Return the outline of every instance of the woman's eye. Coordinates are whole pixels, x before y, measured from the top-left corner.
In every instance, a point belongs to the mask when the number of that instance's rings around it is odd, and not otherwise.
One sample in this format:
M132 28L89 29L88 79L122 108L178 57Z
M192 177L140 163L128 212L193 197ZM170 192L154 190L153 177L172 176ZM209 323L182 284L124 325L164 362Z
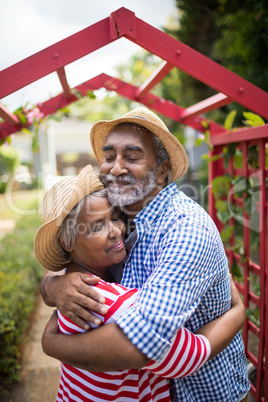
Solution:
M104 225L101 223L96 223L92 228L92 232L99 232L101 229L102 231L102 229Z
M119 221L121 216L121 212L119 208L114 208L113 213L112 211L111 221Z

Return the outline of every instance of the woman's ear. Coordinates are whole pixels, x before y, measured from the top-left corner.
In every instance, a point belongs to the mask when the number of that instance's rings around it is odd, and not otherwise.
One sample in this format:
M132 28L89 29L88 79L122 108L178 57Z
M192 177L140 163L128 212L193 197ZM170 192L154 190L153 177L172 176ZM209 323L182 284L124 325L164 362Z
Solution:
M74 250L70 248L68 249L60 237L59 236L58 241L64 250L65 250L70 253Z
M160 185L164 183L165 184L166 184L166 180L170 171L171 166L170 161L171 160L166 160L157 168L156 179L156 184Z

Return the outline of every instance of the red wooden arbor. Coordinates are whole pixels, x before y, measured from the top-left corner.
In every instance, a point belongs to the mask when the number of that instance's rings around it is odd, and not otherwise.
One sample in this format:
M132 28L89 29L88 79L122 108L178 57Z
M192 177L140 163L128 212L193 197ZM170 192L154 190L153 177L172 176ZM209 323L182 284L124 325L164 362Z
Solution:
M51 73L57 73L63 89L62 93L42 103L39 107L41 112L46 116L77 100L73 90L77 90L85 96L88 92L103 88L114 91L123 96L141 103L161 114L204 133L201 115L235 101L246 109L268 119L268 94L262 90L182 43L136 17L132 11L122 8L97 23L11 66L0 72L0 99ZM267 154L268 142L268 125L252 128L240 129L234 132L227 132L222 126L210 120L211 143L215 146L212 155L218 155L228 144L236 144L237 151L241 157L238 166L234 156L229 159L228 167L224 167L223 159L210 163L209 174L210 185L213 178L229 173L233 176L241 176L254 182L257 193L255 201L256 209L253 223L245 204L245 195L229 190L229 201L233 209L240 207L240 216L234 213L229 222L230 226L236 220L240 222L240 234L243 239L244 248L243 257L235 251L234 245L236 233L232 237L226 250L231 264L235 261L237 266L241 269L242 280L238 285L246 306L254 311L259 308L259 326L250 319L246 320L243 331L243 335L248 360L257 368L257 376L251 391L256 401L268 400L268 370L265 370L265 364L268 360L268 348L265 349L265 339L268 335L268 253L267 217L268 211L268 158ZM140 88L105 74L98 75L72 89L69 87L65 71L65 66L122 37L131 41L164 60L155 73ZM149 92L175 67L181 70L214 89L217 94L185 109L165 99L158 97ZM0 115L4 121L0 126L0 140L23 127L17 117L0 104ZM210 212L217 225L221 228L216 212L214 196L210 188L209 201ZM258 291L252 285L249 278L253 274L256 283L260 285ZM258 243L257 251L253 253L251 245L254 230L254 241ZM248 164L253 149L255 153L255 166ZM251 349L252 336L259 347L256 352Z

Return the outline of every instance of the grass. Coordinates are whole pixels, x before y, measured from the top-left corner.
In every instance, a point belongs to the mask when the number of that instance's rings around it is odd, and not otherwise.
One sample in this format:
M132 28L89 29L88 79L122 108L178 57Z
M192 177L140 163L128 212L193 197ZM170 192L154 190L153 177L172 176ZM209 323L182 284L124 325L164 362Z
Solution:
M9 220L13 219L17 221L23 216L33 215L38 212L36 205L39 205L43 193L41 189L36 189L32 190L18 191L13 191L10 193L0 194L0 220Z
M13 193L12 204L10 209L10 201L6 200L5 196L1 195L0 203L1 219L13 219L17 222L14 230L10 233L5 235L1 240L0 255L0 387L10 385L18 379L18 374L20 358L20 346L23 341L25 331L28 325L30 315L34 309L36 297L38 291L40 280L43 275L43 269L35 259L33 250L34 238L36 232L41 223L41 219L37 212L37 190L30 190L32 191Z

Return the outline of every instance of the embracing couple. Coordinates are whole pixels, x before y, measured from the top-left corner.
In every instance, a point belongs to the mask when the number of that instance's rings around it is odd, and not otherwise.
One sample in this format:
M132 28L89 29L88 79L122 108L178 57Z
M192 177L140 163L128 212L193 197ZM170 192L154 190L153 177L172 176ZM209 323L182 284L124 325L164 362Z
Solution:
M51 272L44 276L41 286L41 293L46 303L59 309L46 326L42 341L45 353L63 362L57 401L152 401L219 402L246 400L250 385L247 376L247 364L240 332L245 316L244 307L230 278L227 260L219 233L213 221L201 207L178 190L174 182L185 173L188 167L188 158L182 145L169 131L160 118L146 108L140 107L131 111L121 118L110 121L100 121L94 124L91 131L91 144L100 167L100 180L90 165L85 167L78 176L60 179L45 195L40 206L40 214L44 223L35 237L35 253L38 261Z

